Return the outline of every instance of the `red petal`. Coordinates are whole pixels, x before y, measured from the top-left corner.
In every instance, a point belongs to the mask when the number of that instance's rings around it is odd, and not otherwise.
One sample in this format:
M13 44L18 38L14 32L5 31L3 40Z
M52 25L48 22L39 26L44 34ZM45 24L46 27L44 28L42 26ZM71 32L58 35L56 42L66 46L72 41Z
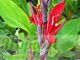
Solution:
M35 22L33 16L30 16L30 22L34 24L35 24Z
M52 25L49 30L48 33L52 33L56 30L58 26Z
M48 31L49 30L51 26L52 21L53 19L54 23L59 21L59 18L61 14L64 10L65 6L65 0L62 0L62 2L55 6L50 13L49 18L48 25L47 23L48 27Z
M51 45L56 42L55 35L53 35L47 34L46 39L48 40L49 44L50 45Z
M64 10L65 6L65 0L63 0L53 8L50 14L50 18L52 18L54 15L54 20L55 18L58 19Z
M32 14L33 17L36 25L38 25L38 23L36 15L34 12L32 5L31 3L30 6Z
M56 35L62 28L65 22L64 22L58 26L52 34Z
M40 12L38 12L37 17L38 23L41 27L43 23L42 17L42 13Z

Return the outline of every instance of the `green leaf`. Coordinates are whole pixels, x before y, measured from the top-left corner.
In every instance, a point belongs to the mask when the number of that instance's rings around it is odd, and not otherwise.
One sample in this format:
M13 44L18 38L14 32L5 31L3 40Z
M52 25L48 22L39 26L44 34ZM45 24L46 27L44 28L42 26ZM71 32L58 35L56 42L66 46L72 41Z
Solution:
M17 4L19 4L19 0L11 0Z
M9 26L16 28L18 27L24 29L26 31L28 31L30 25L29 18L28 17L20 7L12 1L10 0L0 0L0 15Z
M33 52L35 52L39 53L40 49L40 48L38 40L35 40L31 41L31 46L33 50Z
M25 11L28 17L32 16L31 15L30 4L29 2L26 2L26 0L19 0L21 8Z
M31 3L26 3L26 12L29 18L31 15L30 4Z
M20 4L20 5L24 10L25 12L26 4L26 0L19 0Z
M76 50L80 51L80 35L78 35L78 39L77 43Z
M24 54L28 56L27 53L28 55L29 50L29 46L28 46L29 44L28 39L27 40L23 32L21 33L19 33L19 37L21 38L18 39L22 40L18 43L19 47L18 50L18 54Z
M70 50L71 49L76 45L77 41L77 33L79 32L80 22L80 18L76 19L73 19L67 22L67 24L66 22L64 26L57 35L57 39L58 39L56 43L56 47L57 47L59 53L63 53Z
M36 35L36 28L37 30L36 25L32 24L31 23L30 27L29 31L30 29L30 35Z
M69 51L68 51L64 53L63 52L62 56L67 57L71 57L75 56L75 52Z
M14 33L11 33L15 30L14 29L6 25L5 22L4 22L0 20L0 47L3 47L1 48L7 50L11 50L15 51L17 48L17 44L15 43L16 39L16 35L15 37Z
M51 57L55 57L57 53L57 50L52 46L49 51L48 56Z
M78 40L78 44L80 47L80 36L79 34Z
M5 60L26 60L27 57L23 54L18 54L14 55L4 55Z

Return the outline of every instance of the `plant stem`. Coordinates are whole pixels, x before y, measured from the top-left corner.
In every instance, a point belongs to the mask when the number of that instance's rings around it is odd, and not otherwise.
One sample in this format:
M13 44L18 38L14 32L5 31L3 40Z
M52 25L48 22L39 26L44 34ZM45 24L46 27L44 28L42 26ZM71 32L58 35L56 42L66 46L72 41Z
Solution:
M48 8L52 0L47 0L46 5L47 3L47 6Z
M43 42L42 37L42 33L40 25L38 25L37 28L38 38L40 46L41 46Z
M43 31L42 31L42 28L40 27L40 25L37 26L38 40L39 40L39 44L40 44L40 60L46 60L47 59L48 51L49 50L49 44L48 44L48 41L44 37L45 36L45 31L47 30L47 9L49 8L47 7L47 2L49 6L51 0L46 0L45 2L44 0L40 0L41 10L42 11L42 19L43 19ZM43 33L42 33L43 32ZM43 42L44 41L44 42Z
M47 23L47 6L44 1L45 0L40 0L40 2L42 14L43 23Z
M34 58L31 46L30 47L30 60L34 60Z
M40 47L40 60L46 60L47 58L49 48L49 44L47 40L44 38L46 30L47 30L47 13L48 7L51 1L52 0L48 0L44 1L45 0L40 0L41 9L42 13L43 25L43 34L44 42ZM48 4L48 5L47 6L47 4Z
M47 58L49 47L48 49L49 45L47 40L45 40L45 41L41 47L40 52L40 60L46 60Z
M44 38L40 35L42 35L41 32L42 34L41 29L41 28L38 24L37 28L38 38L40 46L40 60L46 60L47 59L48 51L48 44L47 39L43 44L43 39L41 38Z

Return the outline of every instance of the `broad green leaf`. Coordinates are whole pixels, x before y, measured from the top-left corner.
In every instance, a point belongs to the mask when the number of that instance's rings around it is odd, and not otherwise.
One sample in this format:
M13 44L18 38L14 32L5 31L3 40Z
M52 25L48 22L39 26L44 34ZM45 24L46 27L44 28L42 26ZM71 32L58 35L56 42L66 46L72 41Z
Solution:
M16 28L18 27L24 29L26 31L28 31L30 24L28 16L27 16L21 8L12 1L10 0L0 0L0 15L9 26Z
M19 0L11 0L17 4L19 4Z
M23 54L18 54L14 55L4 55L5 60L26 60L28 58Z
M71 49L76 45L77 41L77 33L79 32L80 28L79 29L80 25L80 18L76 18L78 19L73 19L67 22L67 24L66 22L64 26L57 35L57 39L58 39L56 43L56 47L57 47L59 53L62 53L67 51Z
M36 29L37 29L35 25L33 24L31 24L29 31L30 29L30 35L36 35Z
M68 51L64 53L63 52L62 56L67 57L74 57L75 56L75 52L69 51Z
M29 18L31 15L30 4L31 3L26 3L26 12Z
M37 39L36 27L35 25L31 24L29 31L29 40L31 41Z
M25 11L23 12L27 12L26 13L29 18L31 15L30 4L29 2L26 2L26 0L19 0L21 8Z
M80 47L80 34L78 37L77 45Z
M20 5L24 10L25 12L26 6L26 0L19 0L20 4Z
M75 11L78 10L79 6L78 5L78 0L73 0L71 4L70 4L72 9Z
M80 52L80 35L78 35L78 39L76 49L77 52Z

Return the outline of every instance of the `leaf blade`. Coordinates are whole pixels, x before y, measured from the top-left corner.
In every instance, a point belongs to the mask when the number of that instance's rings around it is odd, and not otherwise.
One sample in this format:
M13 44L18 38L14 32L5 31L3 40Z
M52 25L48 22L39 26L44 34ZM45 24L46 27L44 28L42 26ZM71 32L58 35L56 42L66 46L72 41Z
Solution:
M16 28L18 27L24 29L26 31L28 31L30 24L28 16L23 12L23 10L12 1L10 0L5 0L7 1L3 0L3 1L0 0L0 16L2 16L5 22L10 26Z

